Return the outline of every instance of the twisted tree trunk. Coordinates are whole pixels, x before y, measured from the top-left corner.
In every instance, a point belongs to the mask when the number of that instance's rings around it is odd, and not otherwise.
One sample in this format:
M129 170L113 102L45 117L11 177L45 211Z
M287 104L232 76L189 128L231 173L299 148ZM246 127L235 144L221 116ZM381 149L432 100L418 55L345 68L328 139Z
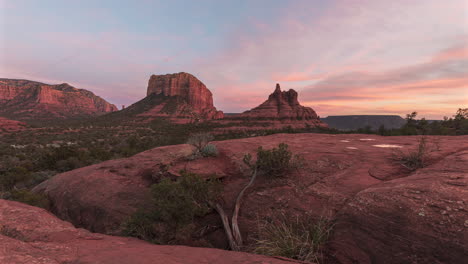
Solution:
M238 224L238 216L240 209L241 201L243 197L246 190L253 185L257 175L257 169L255 168L253 172L252 177L249 183L242 189L237 198L235 205L232 220L229 224L229 220L222 206L218 203L213 206L220 216L223 224L224 229L230 245L231 249L235 251L240 251L243 245L243 241Z

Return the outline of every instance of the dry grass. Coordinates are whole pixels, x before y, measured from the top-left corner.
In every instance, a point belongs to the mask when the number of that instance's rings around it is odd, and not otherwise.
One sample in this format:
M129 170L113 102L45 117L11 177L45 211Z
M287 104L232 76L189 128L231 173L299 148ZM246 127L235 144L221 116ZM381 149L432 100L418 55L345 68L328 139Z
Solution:
M407 152L399 151L393 154L393 159L395 160L401 165L407 169L411 171L427 166L427 162L430 150L429 151L428 143L426 137L422 137L419 141L418 147L416 150Z
M322 258L321 248L328 239L332 230L333 226L329 220L323 218L314 221L311 217L289 217L282 215L276 219L269 221L260 221L259 226L259 238L256 243L255 253L272 256L280 256L294 259L302 261L313 262L319 263Z

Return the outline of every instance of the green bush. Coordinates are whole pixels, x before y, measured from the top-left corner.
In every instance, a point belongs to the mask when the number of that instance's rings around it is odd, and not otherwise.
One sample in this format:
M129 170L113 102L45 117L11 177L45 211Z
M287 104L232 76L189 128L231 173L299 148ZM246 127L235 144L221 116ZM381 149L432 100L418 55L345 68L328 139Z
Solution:
M123 234L140 238L155 243L167 244L178 236L178 231L183 230L187 231L186 227L193 223L194 218L203 216L211 211L211 203L217 200L221 193L222 186L218 180L214 179L206 180L194 174L186 173L182 173L182 175L177 181L173 181L167 178L158 183L151 186L152 206L146 209L142 209L136 212L123 226Z
M287 172L292 169L300 165L300 158L296 154L295 157L289 149L288 150L288 145L284 143L280 143L277 148L266 150L261 147L257 148L257 160L255 165L259 172L272 177L276 177L283 176ZM244 159L245 162L250 163L251 156L247 155Z
M309 217L289 217L282 215L270 221L264 221L259 223L259 238L256 242L255 253L272 256L281 256L298 260L318 263L321 258L321 248L328 239L332 230L333 226L329 220L321 219L315 221Z
M0 172L0 188L4 190L9 190L11 189L18 184L21 183L28 181L30 178L30 171L23 167L14 167L4 172Z
M202 156L207 157L215 157L219 155L218 149L217 149L216 145L212 144L208 144L202 148L201 151Z
M125 236L129 236L134 237L153 243L157 244L161 244L158 240L158 235L155 229L155 223L158 219L157 215L153 215L155 211L151 211L139 209L125 222L123 223L122 230L122 234Z
M39 194L34 193L26 189L23 189L19 190L12 190L11 193L11 198L9 199L20 202L34 206L39 207L46 209L49 209L50 203L48 199L45 195Z
M203 132L199 132L201 133L195 133L191 135L190 136L187 141L187 143L195 147L197 152L199 152L200 153L207 144L214 139L214 136L209 133Z

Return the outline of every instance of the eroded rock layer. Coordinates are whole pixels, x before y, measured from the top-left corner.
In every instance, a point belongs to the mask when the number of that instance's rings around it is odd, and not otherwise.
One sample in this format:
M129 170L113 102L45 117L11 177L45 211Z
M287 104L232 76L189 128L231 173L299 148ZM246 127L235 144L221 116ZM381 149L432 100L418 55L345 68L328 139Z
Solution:
M117 111L117 108L100 97L87 90L75 88L65 83L57 85L50 85L32 81L24 80L0 79L0 114L26 120L29 119L44 119L63 118L84 117L104 114L110 112Z
M14 132L18 131L23 130L26 128L26 124L22 122L5 118L4 117L0 117L0 133L5 132Z

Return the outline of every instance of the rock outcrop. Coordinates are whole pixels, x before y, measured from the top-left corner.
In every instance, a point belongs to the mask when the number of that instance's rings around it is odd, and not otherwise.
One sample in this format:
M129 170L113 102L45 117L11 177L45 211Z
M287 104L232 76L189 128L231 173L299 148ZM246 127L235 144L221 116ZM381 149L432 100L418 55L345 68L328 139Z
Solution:
M431 166L417 171L408 177L385 182L366 189L358 193L338 214L332 244L335 248L334 253L340 263L465 263L468 255L468 221L467 217L468 203L468 147L465 142L465 150L448 156L441 161Z
M12 120L2 117L0 117L0 133L5 132L9 132L9 133L18 131L23 130L26 128L26 124L22 122L14 120Z
M305 107L300 104L298 100L298 94L295 90L291 89L288 91L281 91L280 85L278 83L274 92L270 94L267 101L258 106L239 115L243 117L262 118L280 119L301 120L319 120L318 116L313 109L309 107Z
M253 123L244 128L241 124L239 127L225 128L228 130L244 130L279 129L287 127L297 128L312 127L328 127L325 123L321 122L320 119L312 108L303 106L298 102L298 94L295 90L291 89L288 91L281 91L280 85L278 83L274 92L270 94L267 100L260 105L252 109L239 114L231 114L226 117L224 122L227 123L237 122L241 121L241 123L248 122Z
M308 133L304 134L277 134L269 136L214 142L220 152L219 156L188 161L184 158L192 152L189 145L178 145L161 147L146 151L129 158L109 161L60 174L36 187L33 191L46 194L51 200L55 214L79 227L110 234L118 234L121 225L137 208L146 204L151 182L144 178L148 175L177 177L179 171L183 169L201 175L222 177L229 188L225 188L223 199L229 213L239 192L250 179L242 175L242 160L245 153L254 154L259 145L269 149L283 142L289 145L293 153L302 156L305 161L304 166L288 174L283 181L267 181L260 178L245 195L239 220L241 230L244 234L246 241L252 241L259 218L270 217L282 212L288 215L326 216L337 220L337 233L326 252L332 252L330 261L324 263L407 263L408 255L424 261L420 263L450 263L460 256L461 249L467 250L466 229L466 220L462 214L466 209L466 172L468 164L464 152L468 147L468 136L457 136L427 137L428 141L438 140L440 148L431 153L431 160L435 162L446 157L447 165L434 165L413 175L391 159L395 146L405 152L419 147L417 138L405 136L397 137L383 137L372 135L333 135ZM226 239L218 217L212 214L196 220L200 229L208 222L218 227L206 233L204 239L216 247L224 247ZM449 250L441 251L438 247L444 248L451 247L454 251ZM413 247L398 246L398 242L405 246L412 242ZM438 258L426 253L437 252ZM422 207L425 216L419 216ZM388 259L392 251L394 259Z
M75 88L65 83L57 85L50 85L32 81L24 80L0 79L0 114L13 117L23 120L34 119L43 119L66 118L94 116L116 111L118 110L114 105L107 102L103 99L86 90Z
M152 75L149 80L148 84L147 93L148 97L154 96L162 99L162 102L149 111L141 115L154 116L167 116L179 118L188 119L192 121L197 120L202 120L219 119L223 117L223 112L217 110L213 104L213 97L211 92L202 82L192 75L188 73L181 72L181 73L161 75Z
M238 263L252 264L256 263L279 264L295 263L294 261L284 260L263 256L245 253L206 248L199 248L180 246L161 246L148 243L137 239L96 234L82 229L77 229L67 222L61 221L45 210L16 202L0 200L0 264L29 264L33 263L42 264L77 263L122 264L132 263L137 264L157 264L161 263L180 264L219 263L233 264Z

